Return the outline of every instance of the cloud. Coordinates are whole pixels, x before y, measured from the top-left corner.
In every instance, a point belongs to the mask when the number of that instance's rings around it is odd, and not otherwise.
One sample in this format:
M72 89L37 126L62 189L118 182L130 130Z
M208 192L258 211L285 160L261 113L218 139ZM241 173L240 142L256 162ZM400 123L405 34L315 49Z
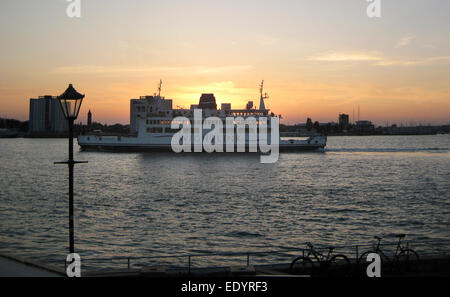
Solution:
M398 48L406 46L410 44L412 40L416 38L417 37L411 34L409 34L406 36L401 38L394 47L394 48Z
M221 81L219 82L213 82L206 84L202 85L188 86L179 86L179 90L185 92L222 92L230 94L244 95L257 94L257 90L256 85L254 89L241 87L237 87L233 81Z
M190 42L185 41L187 42L184 42L180 45L184 48L189 49L194 49L195 47L196 46L192 43Z
M372 65L381 66L408 66L421 65L430 63L434 62L450 60L450 56L438 56L436 57L431 57L422 59L412 60L390 60L386 59L375 63L375 64Z
M258 44L263 47L270 47L276 45L280 43L280 39L272 36L266 35L259 35L257 39Z
M312 61L327 62L371 62L371 66L409 66L430 64L430 63L450 60L450 56L440 56L424 58L420 58L412 60L410 59L394 59L386 57L378 53L374 52L328 52L308 57L308 60Z
M200 66L178 67L120 67L108 66L86 65L81 66L67 66L57 67L51 70L51 73L56 74L98 74L142 73L166 74L169 75L196 75L209 74L230 73L247 71L253 69L253 67L249 65L212 66Z
M313 61L322 61L332 62L355 61L378 61L383 59L378 53L360 52L326 52L328 53L323 53L313 56L308 57L308 60Z

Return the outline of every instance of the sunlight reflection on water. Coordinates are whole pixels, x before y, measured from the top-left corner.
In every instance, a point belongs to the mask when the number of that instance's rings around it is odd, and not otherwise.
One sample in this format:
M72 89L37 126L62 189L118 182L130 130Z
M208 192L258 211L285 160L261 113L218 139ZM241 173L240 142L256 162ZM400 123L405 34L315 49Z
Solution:
M324 244L344 245L371 241L373 234L407 233L410 240L449 238L450 188L450 135L433 136L365 137L330 137L326 151L322 153L284 153L276 164L260 164L258 155L232 154L199 154L75 152L75 159L90 161L75 167L75 212L76 250L85 258L120 256L153 256L214 251L219 252L270 250L285 246L302 246L307 241ZM67 168L52 162L66 159L67 139L0 139L0 251L59 265L63 263L67 251L68 224L67 211Z

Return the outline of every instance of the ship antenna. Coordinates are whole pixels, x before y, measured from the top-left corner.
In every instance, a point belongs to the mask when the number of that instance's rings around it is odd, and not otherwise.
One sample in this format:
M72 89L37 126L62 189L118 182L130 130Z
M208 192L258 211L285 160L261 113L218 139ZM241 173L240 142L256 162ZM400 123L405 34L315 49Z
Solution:
M263 92L264 80L262 80L260 87L260 94L262 98L263 96Z
M266 110L264 102L264 99L268 99L269 97L267 93L263 94L264 80L262 80L260 87L260 110Z
M162 85L162 81L160 78L160 82L158 86L158 97L160 97Z

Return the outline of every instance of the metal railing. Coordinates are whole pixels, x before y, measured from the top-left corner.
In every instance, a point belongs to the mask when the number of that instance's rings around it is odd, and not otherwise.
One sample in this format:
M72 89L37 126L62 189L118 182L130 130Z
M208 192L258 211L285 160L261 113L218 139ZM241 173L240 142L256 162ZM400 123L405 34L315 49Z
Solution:
M105 270L124 269L125 267L129 270L150 266L164 266L170 268L187 270L189 274L193 268L216 268L234 266L246 264L246 266L255 265L264 265L288 263L297 256L304 255L309 250L305 243L304 247L279 247L275 250L261 251L233 252L220 252L167 255L141 256L123 256L91 258L82 258L83 265L88 271L92 269L94 271L100 267ZM435 256L450 256L450 239L444 240L413 242L405 240L402 243L404 247L408 246L416 251L420 257ZM373 250L376 242L372 244L359 244L339 246L335 246L334 254L345 254L352 263L356 263L361 255L368 250ZM393 255L398 242L381 242L380 247L387 256ZM319 244L314 246L315 250L326 254L329 248L325 245ZM199 261L199 259L208 259L220 257L227 260L215 261ZM236 261L236 257L241 259ZM196 260L194 267L194 260Z

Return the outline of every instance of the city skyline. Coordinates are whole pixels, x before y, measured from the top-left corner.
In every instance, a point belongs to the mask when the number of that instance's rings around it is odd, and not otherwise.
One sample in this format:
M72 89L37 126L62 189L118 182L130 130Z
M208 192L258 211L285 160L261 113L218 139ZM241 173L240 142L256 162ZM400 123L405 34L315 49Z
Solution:
M27 120L29 99L45 95L59 96L69 82L87 96L79 120L86 122L87 110L92 110L95 122L129 124L129 99L156 93L159 79L163 80L163 97L174 99L174 106L188 107L197 102L202 93L214 93L218 104L231 102L234 108L244 107L248 100L259 101L258 84L264 78L270 99L266 101L266 107L283 116L283 123L304 123L308 117L321 122L337 121L338 113L357 114L358 105L361 109L360 119L370 120L379 125L398 123L448 124L450 120L450 33L450 22L446 15L450 8L450 3L443 1L382 1L382 17L373 19L366 16L367 2L362 0L342 1L287 1L281 4L274 1L230 1L126 1L108 1L108 6L100 1L81 1L81 18L73 19L66 16L67 1L6 1L1 4L0 36L3 41L0 63L0 117Z

